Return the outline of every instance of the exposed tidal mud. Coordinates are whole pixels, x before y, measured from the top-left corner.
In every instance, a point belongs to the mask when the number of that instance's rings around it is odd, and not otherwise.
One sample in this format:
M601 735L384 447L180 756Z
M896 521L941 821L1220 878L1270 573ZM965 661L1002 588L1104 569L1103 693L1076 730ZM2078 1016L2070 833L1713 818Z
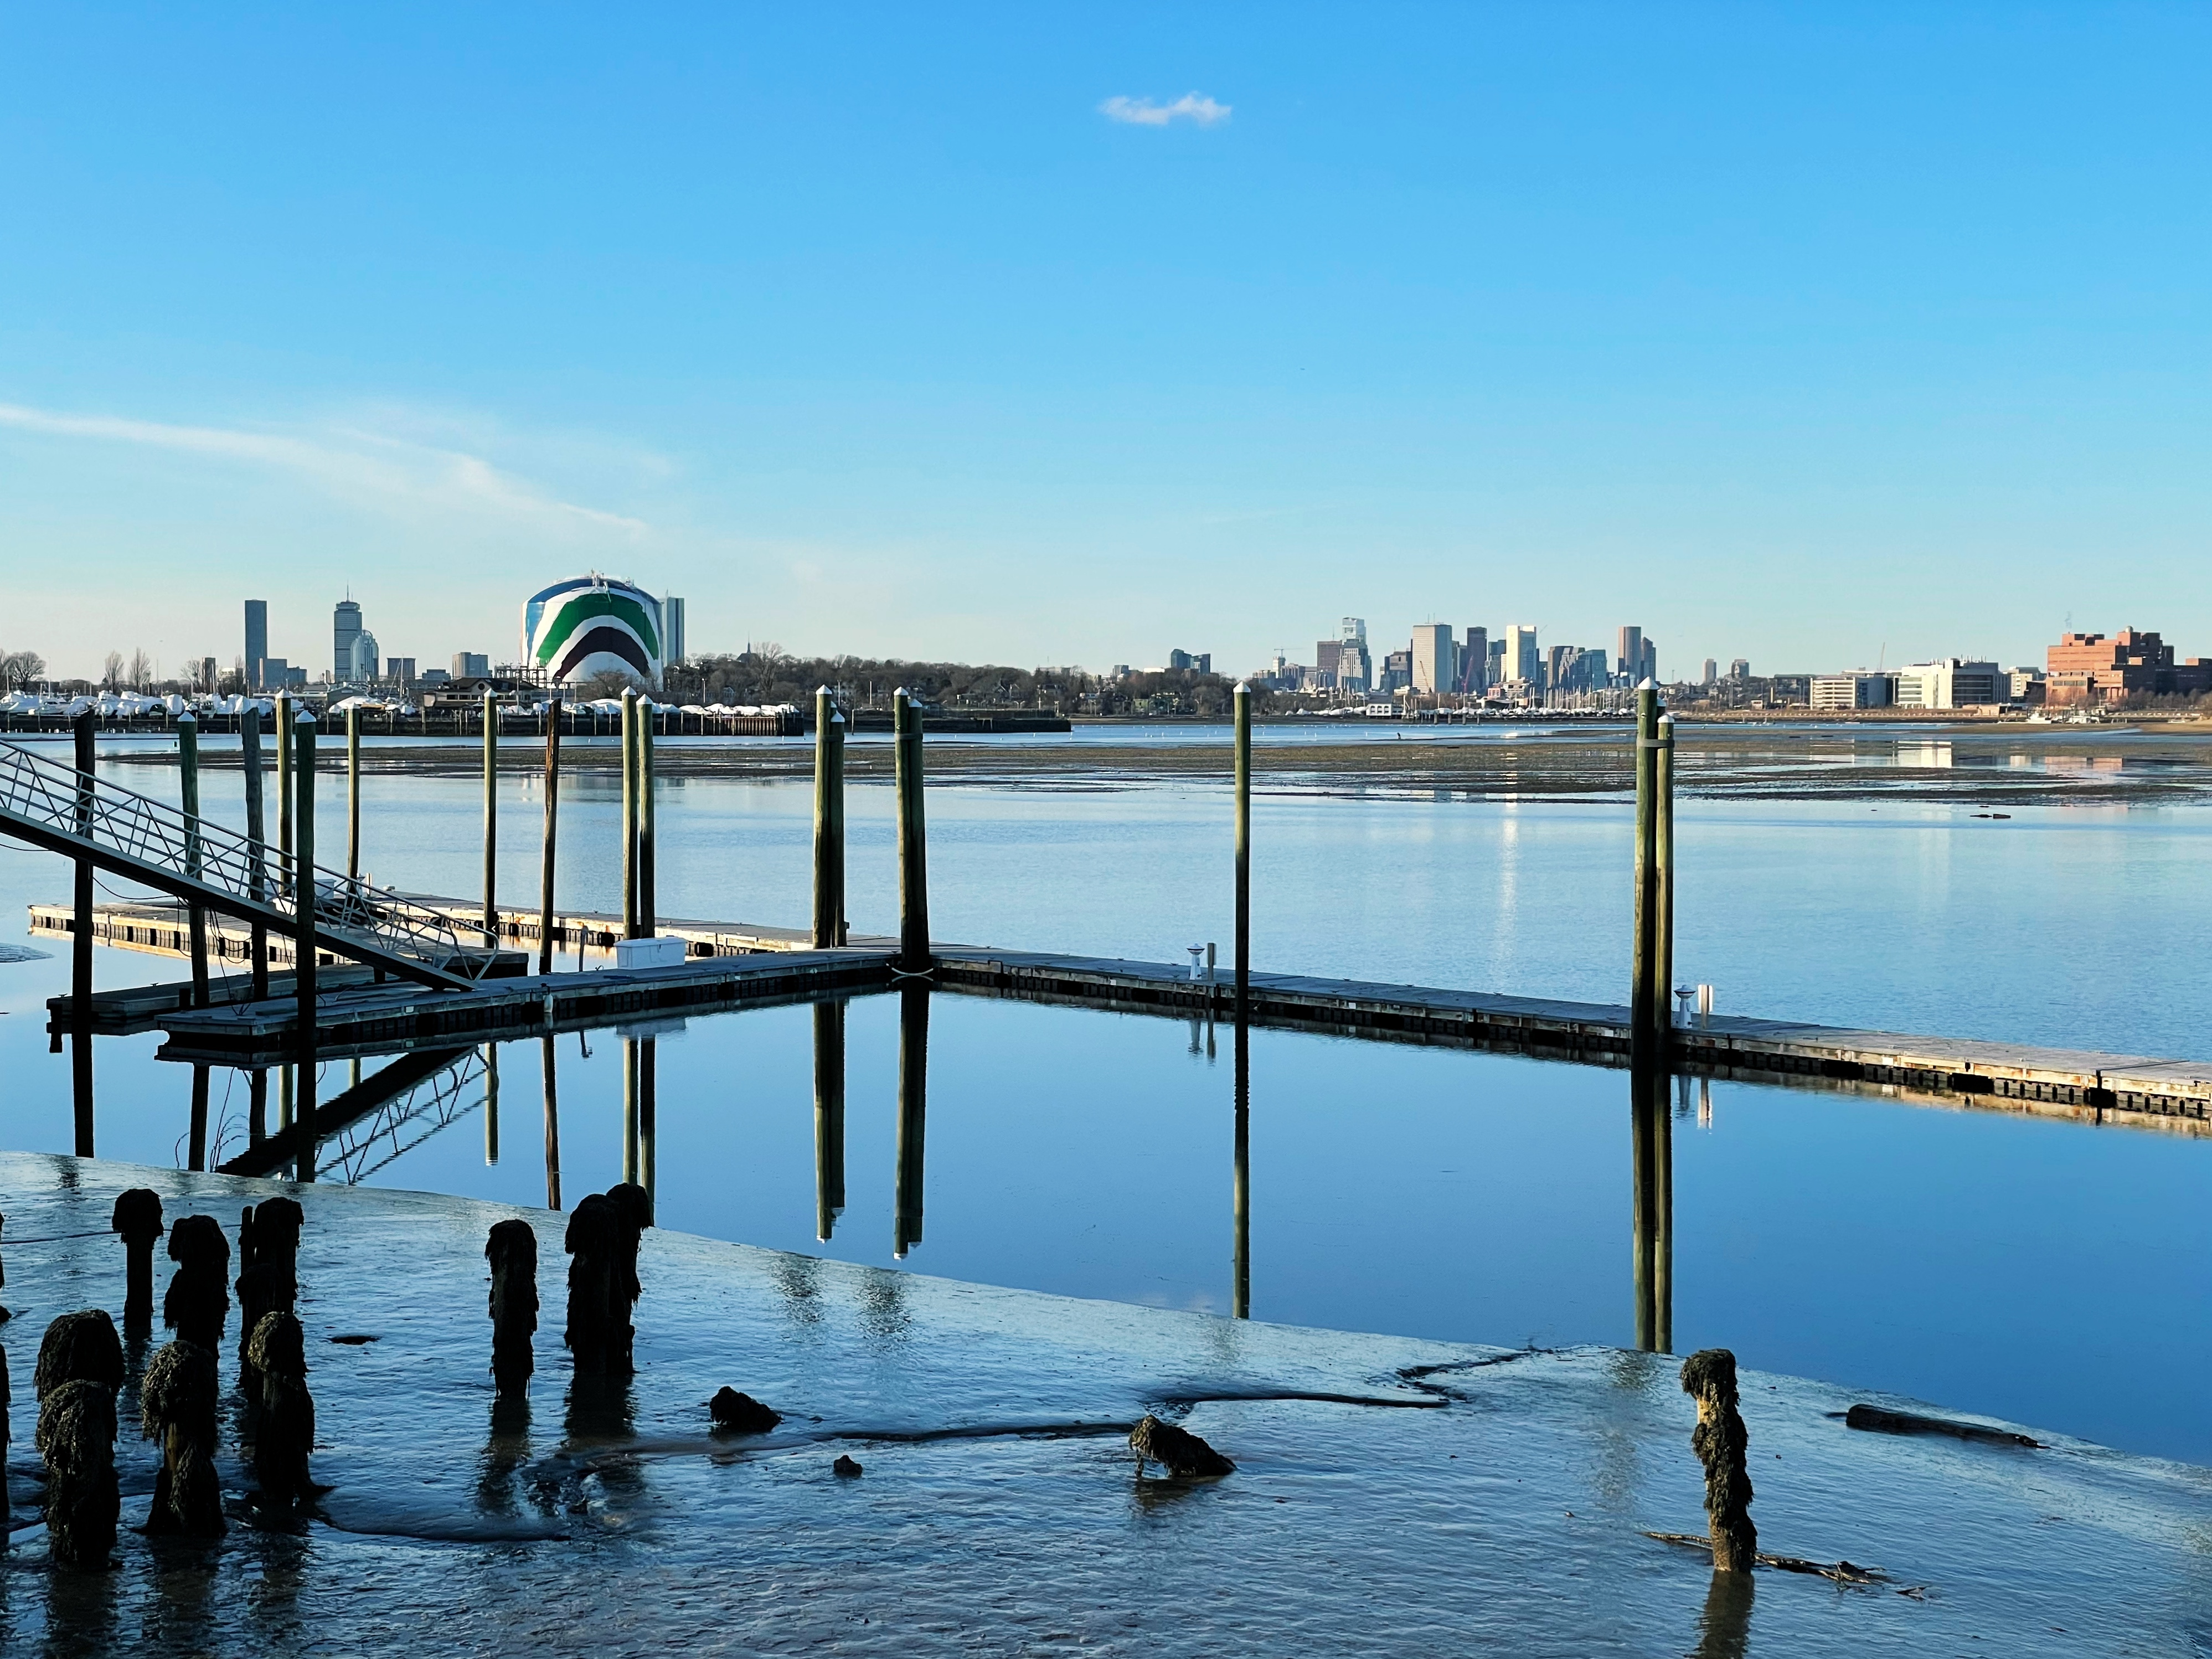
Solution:
M2197 1540L2212 1534L2212 1475L2044 1436L2039 1448L1850 1430L1846 1392L1744 1370L1737 1401L1760 1513L1757 1570L1715 1574L1708 1554L1654 1540L1700 1528L1706 1490L1677 1359L1599 1350L1508 1352L1261 1325L883 1273L649 1230L639 1239L632 1374L578 1371L555 1321L542 1321L527 1387L503 1391L489 1365L487 1237L495 1221L524 1220L547 1261L561 1261L567 1217L394 1192L297 1188L300 1361L263 1343L265 1370L313 1386L313 1489L283 1515L258 1504L234 1344L219 1349L213 1468L228 1525L220 1538L146 1535L166 1449L174 1446L169 1501L207 1424L200 1390L140 1398L156 1346L126 1337L120 1416L161 1427L113 1442L121 1522L106 1571L64 1566L40 1519L48 1480L20 1420L9 1459L15 1533L0 1561L0 1651L58 1653L776 1651L808 1647L885 1656L1092 1649L1139 1654L1238 1651L1781 1654L2186 1652L2211 1618ZM157 1188L169 1218L236 1217L276 1185L13 1154L0 1157L0 1206L26 1236L59 1240L11 1260L4 1347L20 1379L57 1314L125 1302L128 1247L105 1226L121 1188ZM1206 1478L1133 1479L1130 1431L1146 1419L1202 1440L1234 1469ZM782 1415L767 1435L716 1435L704 1404L733 1378ZM1851 1562L1888 1575L1820 1583Z

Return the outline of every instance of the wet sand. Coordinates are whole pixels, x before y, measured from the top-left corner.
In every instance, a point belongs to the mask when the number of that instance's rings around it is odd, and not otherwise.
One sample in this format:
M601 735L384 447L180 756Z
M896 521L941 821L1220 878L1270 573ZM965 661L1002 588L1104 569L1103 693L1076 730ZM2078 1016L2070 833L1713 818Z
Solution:
M0 1566L0 1649L56 1653L830 1651L901 1655L984 1651L1658 1653L2191 1652L2207 1612L2198 1540L2212 1523L2212 1478L2041 1433L2042 1449L1852 1431L1838 1417L1860 1395L1748 1370L1743 1387L1762 1550L1878 1568L1884 1580L1858 1588L1762 1568L1748 1596L1716 1595L1704 1558L1645 1534L1702 1531L1701 1484L1674 1358L1600 1349L1522 1352L1315 1331L969 1285L651 1231L641 1252L637 1376L622 1386L577 1384L562 1346L562 1217L427 1195L250 1182L52 1157L0 1154L4 1194L14 1536ZM40 1334L59 1311L122 1303L124 1247L105 1230L115 1192L141 1183L161 1192L167 1214L213 1213L234 1237L240 1204L289 1190L307 1206L300 1273L319 1431L313 1472L331 1487L315 1516L289 1530L252 1524L237 1447L234 1310L225 1343L222 1477L233 1529L211 1550L123 1533L111 1573L53 1570L40 1523L29 1376ZM538 1229L542 1315L528 1413L493 1412L483 1243L491 1222L518 1213ZM1140 1480L1121 1436L1146 1409L1181 1419L1239 1464L1220 1481ZM136 1382L149 1350L133 1345L118 1445L126 1526L143 1522L154 1448L135 1437ZM724 1440L708 1433L706 1399L727 1382L785 1413L769 1436ZM864 1465L857 1480L831 1474L840 1453Z

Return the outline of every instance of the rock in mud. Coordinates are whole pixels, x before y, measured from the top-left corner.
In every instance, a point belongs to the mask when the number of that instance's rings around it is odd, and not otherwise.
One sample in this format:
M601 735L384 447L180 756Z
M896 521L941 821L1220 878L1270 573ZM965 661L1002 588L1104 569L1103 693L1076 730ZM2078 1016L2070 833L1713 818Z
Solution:
M849 1479L860 1477L864 1472L863 1466L848 1455L840 1455L833 1464L833 1474L839 1478Z
M781 1421L781 1414L749 1395L726 1386L720 1389L708 1405L715 1430L742 1434L766 1433Z
M1128 1443L1138 1455L1140 1471L1146 1462L1159 1462L1170 1475L1181 1478L1209 1478L1226 1475L1236 1468L1234 1462L1215 1450L1205 1439L1148 1413L1132 1431Z

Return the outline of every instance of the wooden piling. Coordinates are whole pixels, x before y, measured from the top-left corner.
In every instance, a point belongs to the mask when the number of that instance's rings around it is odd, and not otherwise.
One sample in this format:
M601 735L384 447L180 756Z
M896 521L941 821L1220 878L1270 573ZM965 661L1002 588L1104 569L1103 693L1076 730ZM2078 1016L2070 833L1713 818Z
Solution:
M635 1184L639 1175L640 1122L639 1114L640 1098L639 1080L640 1061L638 1042L635 1037L621 1037L623 1067L623 1182Z
M562 1208L562 1197L558 1119L556 1039L550 1030L542 1036L541 1058L544 1110L544 1133L547 1208L557 1212Z
M296 708L288 691L279 691L276 702L276 743L277 752L278 830L277 891L289 898L293 891L292 867L294 849L295 793L293 784L295 745L294 735Z
M1232 1275L1232 1318L1249 1319L1249 1027L1242 1018L1236 1025L1234 1042L1234 1154L1232 1194L1233 1243Z
M638 1183L647 1193L648 1216L657 1198L657 1038L647 1036L639 1040L639 1167Z
M357 889L361 875L360 854L362 787L360 732L361 709L357 704L347 709L348 805L347 858L346 872L349 879Z
M555 889L557 826L561 699L557 696L551 699L546 726L544 789L544 814L542 842L538 971L541 975L551 973L556 933Z
M499 1164L500 1150L499 1109L499 1084L496 1042L487 1042L481 1046L486 1072L485 1126L485 1164L494 1168Z
M817 689L814 820L814 877L811 944L817 949L836 947L845 943L843 753L845 725L827 685Z
M187 711L176 720L180 773L180 803L185 819L185 874L196 879L201 876L203 866L203 838L200 823L198 731L197 717ZM206 915L204 906L190 904L187 908L192 1006L202 1009L209 1006L208 940Z
M187 1162L188 1171L204 1172L206 1163L210 1089L210 1068L204 1064L194 1064L192 1069Z
M1674 1001L1674 878L1673 774L1674 726L1671 713L1662 713L1657 723L1657 746L1655 751L1654 785L1655 789L1654 872L1656 884L1654 961L1656 1021L1662 1032L1662 1057L1670 1051Z
M828 1242L845 1204L845 1077L844 1002L827 1000L813 1005L815 1119L817 1240Z
M637 777L635 694L633 689L625 688L622 700L621 724L623 788L622 811L622 862L623 938L640 938L637 878Z
M292 863L295 926L295 1120L301 1130L297 1180L311 1182L315 1178L315 1133L318 1030L316 914L319 900L315 874L315 762L317 727L313 714L303 712L294 718L295 757L291 793L295 805Z
M923 740L921 714L907 691L902 687L893 693L900 910L899 972L916 975L928 973L932 964L929 934L923 794Z
M495 895L496 869L496 761L498 734L497 707L494 692L487 686L483 696L483 892L482 927L488 947L496 949L500 941L499 920Z
M72 1064L76 1154L80 1157L94 1157L94 1115L91 1020L93 987L94 866L88 858L75 860L72 936ZM91 713L79 714L74 723L74 760L78 776L75 807L75 828L79 836L90 838L94 818L94 725Z
M246 825L249 845L249 894L256 902L265 902L270 897L265 852L265 824L260 716L258 703L249 702L240 716L241 758L244 778ZM266 1000L269 991L267 928L258 920L251 925L250 952L253 1000ZM263 1098L265 1103L265 1079L261 1079Z
M1249 997L1250 947L1249 909L1250 869L1251 696L1249 685L1240 682L1234 693L1235 930L1236 1013L1240 1024L1247 1018Z
M902 1259L923 1237L927 1099L927 1033L931 994L925 985L911 981L902 986L895 1184L894 1257Z
M640 937L652 938L657 934L657 914L655 891L655 803L657 795L653 711L649 695L640 697L638 751L638 902Z
M1631 1009L1632 1066L1640 1069L1660 1063L1663 1043L1656 1016L1665 989L1657 983L1658 886L1656 870L1657 819L1658 697L1656 684L1647 678L1637 690L1632 956Z

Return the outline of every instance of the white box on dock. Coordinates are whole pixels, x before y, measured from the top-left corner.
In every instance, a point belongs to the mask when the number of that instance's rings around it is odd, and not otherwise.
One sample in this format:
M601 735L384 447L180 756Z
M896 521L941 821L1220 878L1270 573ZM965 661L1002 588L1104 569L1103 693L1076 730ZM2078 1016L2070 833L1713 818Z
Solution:
M618 939L615 945L615 965L617 969L663 968L681 965L686 957L687 944L682 938L674 936L655 936L645 938Z

